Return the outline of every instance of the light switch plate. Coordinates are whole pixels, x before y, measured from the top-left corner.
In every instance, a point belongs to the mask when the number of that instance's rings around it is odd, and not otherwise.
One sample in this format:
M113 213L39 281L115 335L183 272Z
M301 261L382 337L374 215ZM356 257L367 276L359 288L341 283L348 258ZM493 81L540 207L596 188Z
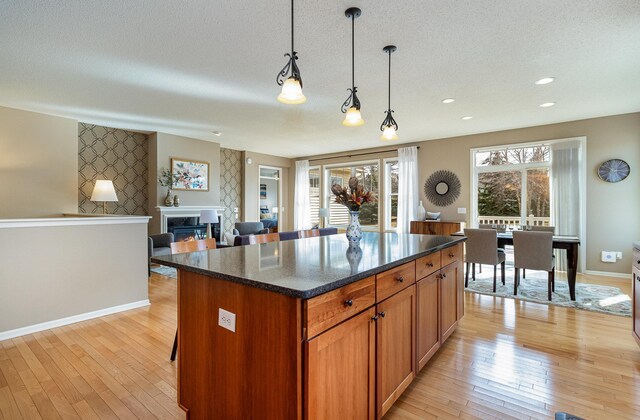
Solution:
M235 333L236 323L236 314L225 310L219 307L218 325L230 331Z
M460 214L465 214L467 213L467 209L465 208L457 208L457 213Z

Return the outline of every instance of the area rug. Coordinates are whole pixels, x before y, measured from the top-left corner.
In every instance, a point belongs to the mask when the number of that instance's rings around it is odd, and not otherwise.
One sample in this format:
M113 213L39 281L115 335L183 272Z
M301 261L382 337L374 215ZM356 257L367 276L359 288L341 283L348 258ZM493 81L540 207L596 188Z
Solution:
M158 265L151 267L151 271L158 274L169 277L173 278L177 278L177 271L175 268L166 266Z
M547 272L527 270L525 279L521 279L517 297L513 295L514 268L507 266L505 279L506 285L502 286L499 266L497 272L497 284L496 293L493 293L493 266L483 266L483 273L478 273L476 266L476 282L469 275L469 285L465 290L482 294L510 298L514 298L539 303L555 305L631 317L632 313L631 297L616 287L590 284L581 284L579 276L576 283L576 301L570 301L568 282L564 273L557 272L555 290L552 294L552 301L547 300Z

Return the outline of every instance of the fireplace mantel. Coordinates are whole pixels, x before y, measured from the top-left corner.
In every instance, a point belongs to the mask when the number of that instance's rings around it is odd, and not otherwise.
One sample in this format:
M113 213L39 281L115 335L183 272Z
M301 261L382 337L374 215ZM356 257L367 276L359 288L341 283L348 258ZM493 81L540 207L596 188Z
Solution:
M213 209L217 210L220 217L221 226L224 226L224 213L225 207L217 206L188 206L172 207L156 206L156 212L160 213L160 225L161 233L167 233L167 219L173 217L200 217L200 210L206 210Z

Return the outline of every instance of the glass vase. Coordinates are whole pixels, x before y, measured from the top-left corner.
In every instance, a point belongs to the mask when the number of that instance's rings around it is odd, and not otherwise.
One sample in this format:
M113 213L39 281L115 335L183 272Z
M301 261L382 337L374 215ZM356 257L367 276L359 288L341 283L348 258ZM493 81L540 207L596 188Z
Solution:
M348 240L350 245L358 245L362 237L362 233L361 226L359 220L359 211L349 211L350 217L350 221L346 231L346 236Z

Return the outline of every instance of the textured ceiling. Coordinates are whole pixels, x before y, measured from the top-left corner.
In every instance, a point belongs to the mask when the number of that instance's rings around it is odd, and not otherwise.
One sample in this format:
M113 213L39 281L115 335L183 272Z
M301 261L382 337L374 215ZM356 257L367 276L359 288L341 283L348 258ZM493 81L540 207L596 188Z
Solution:
M640 0L545 0L529 1L501 0L328 1L304 0L296 1L296 45L308 103L296 106L278 104L275 76L285 63L283 55L289 48L289 1L156 0L60 1L5 0L0 2L0 105L73 118L85 122L141 131L160 131L219 142L225 147L291 157L380 146L379 127L386 109L387 58L381 49L391 42L399 47L393 55L392 104L399 127L400 143L640 111ZM364 12L356 22L356 81L366 124L356 128L342 126L340 108L350 84L350 22L343 14L348 6L360 6ZM533 81L546 76L557 77L554 83L537 87ZM553 108L539 108L539 103L558 102ZM454 104L443 105L441 99L455 97ZM473 120L461 121L464 115L473 115ZM224 133L216 138L212 130Z

